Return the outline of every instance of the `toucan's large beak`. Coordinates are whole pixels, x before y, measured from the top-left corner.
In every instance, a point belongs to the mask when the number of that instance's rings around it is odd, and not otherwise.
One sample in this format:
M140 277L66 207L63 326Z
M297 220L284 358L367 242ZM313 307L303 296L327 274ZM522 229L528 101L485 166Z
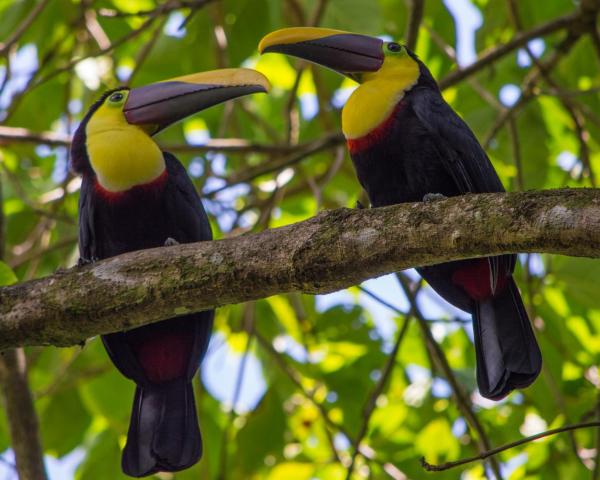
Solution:
M128 123L145 127L150 133L154 134L171 124L192 114L230 99L258 92L268 92L270 86L266 77L255 70L240 68L233 68L205 72L179 77L130 90L123 111Z
M340 73L353 77L357 73L378 71L384 62L383 41L379 38L330 29L306 27L297 27L278 30L264 36L259 45L259 53L275 52L287 54L302 58L332 69Z

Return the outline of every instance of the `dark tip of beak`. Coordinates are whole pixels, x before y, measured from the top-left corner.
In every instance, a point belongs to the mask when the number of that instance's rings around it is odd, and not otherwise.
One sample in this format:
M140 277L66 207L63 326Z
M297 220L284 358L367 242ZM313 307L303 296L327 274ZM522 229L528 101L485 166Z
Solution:
M264 48L263 53L274 52L292 55L324 66L346 75L354 73L371 72L379 70L384 62L383 41L375 37L357 34L338 34L315 39L293 43L272 44Z
M137 125L152 126L152 134L156 133L173 123L195 113L231 99L254 93L267 93L267 87L258 84L246 85L226 85L190 83L175 81L168 81L137 88L131 90L125 105L124 114L128 123Z

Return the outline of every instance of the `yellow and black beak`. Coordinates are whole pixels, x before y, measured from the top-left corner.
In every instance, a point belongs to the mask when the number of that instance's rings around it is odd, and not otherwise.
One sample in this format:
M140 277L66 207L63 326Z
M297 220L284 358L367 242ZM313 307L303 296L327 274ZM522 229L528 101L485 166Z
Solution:
M253 93L268 92L270 86L266 77L255 70L240 68L233 68L210 71L179 77L130 90L123 111L128 123L145 127L151 134L155 134L169 125L190 115L228 100Z
M331 29L306 27L279 29L265 36L259 44L259 53L274 52L288 54L316 63L353 78L357 73L372 72L379 70L384 62L383 41L378 38Z

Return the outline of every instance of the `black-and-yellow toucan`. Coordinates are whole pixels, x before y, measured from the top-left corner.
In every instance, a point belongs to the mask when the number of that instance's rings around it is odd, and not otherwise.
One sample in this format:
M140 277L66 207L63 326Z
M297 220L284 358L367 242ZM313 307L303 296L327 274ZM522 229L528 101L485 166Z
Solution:
M357 81L359 85L349 98L342 111L342 128L360 183L367 192L373 206L420 201L430 194L453 196L471 192L500 192L504 189L490 161L471 130L443 99L438 86L426 66L405 46L373 37L324 28L289 28L269 33L259 44L260 53L275 52L293 55L330 68ZM527 386L535 380L541 368L541 354L518 290L512 276L516 260L515 254L453 262L418 269L420 273L443 298L460 309L472 313L474 324L478 386L482 395L492 399L502 398L513 389Z
M268 82L262 74L250 69L225 69L186 76L133 89L122 87L105 93L88 111L74 135L71 151L71 168L83 176L79 203L80 251L82 263L114 256L125 252L161 246L175 241L181 243L210 240L212 236L209 222L198 195L182 164L173 155L161 151L151 136L174 122L201 110L236 97L268 90ZM193 465L201 457L202 447L191 381L207 349L212 328L214 310L180 316L128 331L102 336L104 345L112 361L122 373L137 384L127 441L122 458L122 471L131 476L140 477L160 471L177 471Z

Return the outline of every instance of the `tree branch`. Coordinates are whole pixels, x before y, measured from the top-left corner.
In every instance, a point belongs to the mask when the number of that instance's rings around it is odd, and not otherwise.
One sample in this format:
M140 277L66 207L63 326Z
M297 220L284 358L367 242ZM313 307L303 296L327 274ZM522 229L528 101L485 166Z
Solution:
M402 342L414 313L412 310L404 316L404 320L402 326L397 334L393 349L389 355L383 369L382 374L369 396L362 410L362 420L359 432L352 442L352 446L353 452L351 458L350 464L347 469L346 480L351 480L357 457L360 452L360 445L367 433L371 417L377 405L377 400L383 392L387 384L393 370Z
M580 423L546 431L530 436L484 452L479 455L453 462L449 462L439 465L430 464L423 458L421 459L421 463L424 469L428 471L442 471L457 467L465 464L484 459L497 454L501 452L533 441L541 438L560 433L585 428L596 428L600 427L600 421L593 421L595 422Z
M5 42L0 43L0 56L6 55L12 46L18 42L20 38L42 12L49 2L49 0L42 0L34 6L22 22L9 37Z
M21 348L15 348L0 353L0 386L7 420L10 430L11 445L15 455L16 470L21 480L46 480L46 476L43 458L43 451L39 435L39 424L28 382L25 351ZM0 260L3 259L4 245L4 216L2 206L2 182L0 177Z
M404 204L365 210L338 209L324 212L306 221L259 233L229 239L133 252L88 266L59 272L49 277L0 289L0 349L21 345L72 345L94 335L131 328L180 314L296 291L315 294L329 292L357 284L366 279L408 268L467 258L517 252L541 252L600 258L600 189L566 189L535 192L468 195L430 203Z
M482 53L478 60L464 68L459 68L451 72L438 82L441 89L445 89L453 85L479 71L485 67L493 63L502 57L523 46L529 41L535 38L544 36L569 27L580 21L583 14L582 12L575 12L557 18L524 32L518 33L508 42L492 48Z
M407 3L410 9L410 14L408 18L406 30L405 40L406 46L413 51L416 47L420 26L423 18L425 0L407 0Z
M435 364L441 369L452 389L457 405L458 409L462 414L470 428L477 433L477 442L481 453L482 452L491 448L491 443L489 437L474 410L469 396L462 384L460 384L446 357L444 352L433 336L418 306L415 293L411 288L409 281L404 274L397 274L396 276L404 293L408 299L414 312L424 338L425 345L430 354L432 361L432 372ZM491 459L490 465L496 479L501 480L503 479L498 463L495 459Z
M33 399L28 383L25 353L22 348L7 350L0 355L0 383L5 402L6 414L10 428L11 446L15 453L16 467L20 479L27 480L47 480L43 459L43 455L39 433L39 424L33 403Z
M327 133L322 137L296 145L263 143L251 142L242 138L213 138L201 144L162 144L159 140L160 148L164 151L175 153L193 153L216 152L243 154L253 153L272 154L287 154L297 152L307 152L311 154L330 147L343 144L345 139L340 132ZM8 145L22 143L29 143L69 147L71 142L71 136L50 131L37 132L21 127L0 126L0 145ZM271 170L281 168L279 162L272 166ZM263 165L259 169L263 171Z

